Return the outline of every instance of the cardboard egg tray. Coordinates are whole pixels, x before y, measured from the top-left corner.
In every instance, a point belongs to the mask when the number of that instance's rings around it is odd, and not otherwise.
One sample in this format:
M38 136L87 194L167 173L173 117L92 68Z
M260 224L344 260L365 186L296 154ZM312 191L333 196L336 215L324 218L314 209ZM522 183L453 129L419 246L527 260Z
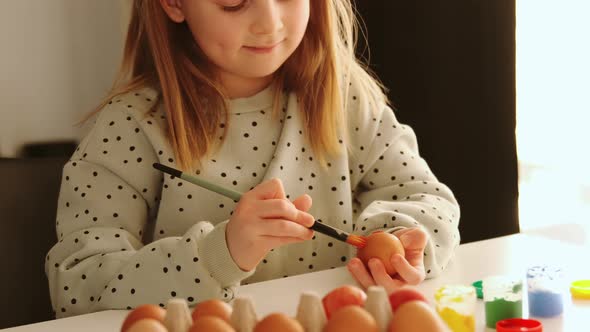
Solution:
M295 318L299 321L305 332L321 332L327 321L321 297L315 293L311 292L303 292L300 297ZM392 313L387 293L383 287L379 286L371 286L367 292L367 298L364 307L375 319L379 327L380 331L385 331L392 317ZM232 303L233 310L230 319L230 323L237 332L252 332L255 326L259 320L255 308L254 304L251 298L238 296ZM167 310L164 323L169 332L187 332L192 324L191 312L185 299L170 299L167 305Z

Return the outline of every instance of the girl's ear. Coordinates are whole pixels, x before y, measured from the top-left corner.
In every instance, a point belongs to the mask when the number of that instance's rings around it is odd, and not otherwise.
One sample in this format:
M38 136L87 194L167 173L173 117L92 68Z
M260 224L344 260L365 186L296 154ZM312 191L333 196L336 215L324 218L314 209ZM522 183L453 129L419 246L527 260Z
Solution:
M162 7L171 20L177 23L182 23L185 19L184 12L183 14L181 0L160 0L160 3Z

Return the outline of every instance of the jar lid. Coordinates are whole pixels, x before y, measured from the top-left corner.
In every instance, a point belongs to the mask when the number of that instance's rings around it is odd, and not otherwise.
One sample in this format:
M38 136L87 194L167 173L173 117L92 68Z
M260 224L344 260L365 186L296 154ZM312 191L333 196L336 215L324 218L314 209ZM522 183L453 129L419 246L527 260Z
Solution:
M501 320L496 323L496 328L497 332L539 332L543 331L542 322L532 319L512 318L508 319Z
M482 280L480 280L473 282L472 285L476 290L477 298L479 299L483 299L483 293L482 284Z
M572 297L576 298L577 299L590 299L590 280L578 280L573 282L572 282L570 286L570 290Z
M461 302L465 300L470 298L475 299L476 295L476 291L473 286L459 285L446 285L437 289L434 296L437 301L440 301L444 299L453 302Z
M557 266L545 265L537 265L529 267L527 271L527 275L526 275L528 279L542 278L557 279L563 279L564 273L562 268Z

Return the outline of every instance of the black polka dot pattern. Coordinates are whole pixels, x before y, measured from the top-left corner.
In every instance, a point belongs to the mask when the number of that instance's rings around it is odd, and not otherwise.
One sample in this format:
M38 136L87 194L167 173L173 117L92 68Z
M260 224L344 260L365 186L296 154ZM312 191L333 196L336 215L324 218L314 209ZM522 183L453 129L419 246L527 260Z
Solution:
M236 205L234 201L155 170L151 166L155 161L177 168L174 154L165 138L166 116L163 110L148 111L157 97L156 91L144 89L114 99L99 115L93 128L64 168L56 222L58 241L46 258L46 268L51 287L55 290L54 309L59 317L106 309L127 309L149 302L164 306L171 297L184 298L192 304L208 298L232 300L237 285L332 268L346 264L356 254L350 246L317 233L312 240L271 250L254 272L243 272L234 264L225 244L225 225ZM330 159L325 169L321 167L306 137L301 114L294 94L283 99L284 105L277 116L273 116L271 91L267 89L252 97L230 101L229 123L219 127L219 136L227 129L227 135L218 151L192 170L192 174L244 193L272 176L282 180L288 198L292 200L307 193L315 200L310 212L319 221L350 232L367 234L375 230L422 226L430 235L424 261L430 277L436 275L446 265L459 241L457 229L459 214L458 206L450 190L433 176L424 160L418 155L415 137L410 127L399 124L389 108L367 109L362 97L352 88L349 105L350 145L353 151Z

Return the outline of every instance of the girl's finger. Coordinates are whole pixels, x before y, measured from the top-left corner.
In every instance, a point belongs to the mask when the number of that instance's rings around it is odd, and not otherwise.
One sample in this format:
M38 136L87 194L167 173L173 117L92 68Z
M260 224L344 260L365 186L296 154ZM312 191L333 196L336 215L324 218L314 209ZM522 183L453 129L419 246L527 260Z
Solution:
M298 214L297 218L293 221L307 228L311 227L315 222L315 218L311 215L305 212L300 211Z
M289 220L279 219L261 219L254 227L259 227L258 232L259 235L262 235L278 237L287 237L298 238L302 240L310 240L313 236L313 231L299 224Z
M285 199L270 199L266 200L257 201L255 209L258 211L260 217L264 219L283 219L292 221L306 227L311 227L314 222L313 216L306 212L298 210L294 204Z
M376 283L376 284L380 285L384 285L391 281L391 277L388 274L383 264L379 259L373 258L369 260L368 266L372 276Z
M353 276L359 283L364 289L368 289L368 287L375 285L375 282L369 273L360 259L355 257L351 259L347 266L348 269Z
M293 220L297 218L298 213L300 212L289 200L285 199L268 199L255 202L254 208L260 218L272 218Z
M395 279L388 275L382 262L378 259L371 259L369 262L369 268L372 275L377 285L383 286L386 290L388 294L392 292L396 289L404 285L405 282Z
M423 265L424 257L424 248L416 250L409 250L405 252L405 258L409 264L416 267L417 266L421 266Z
M415 267L410 264L402 255L396 254L391 257L391 262L393 266L396 270L399 276L406 282L411 285L416 285L423 281L425 277L424 269L419 267Z
M400 229L392 233L397 237L400 238L401 236L402 235L411 231L415 228L413 227L411 228L406 228Z
M414 228L403 229L393 233L398 237L402 243L405 249L411 250L414 249L423 249L428 241L428 237L425 231L418 227L412 227Z
M272 249L285 245L295 243L299 243L305 240L302 239L293 237L281 237L265 235L263 235L260 237L262 241L265 241L265 246L270 249Z
M306 212L311 208L312 204L312 199L309 195L305 194L298 197L294 200L293 199L293 203L298 210Z

